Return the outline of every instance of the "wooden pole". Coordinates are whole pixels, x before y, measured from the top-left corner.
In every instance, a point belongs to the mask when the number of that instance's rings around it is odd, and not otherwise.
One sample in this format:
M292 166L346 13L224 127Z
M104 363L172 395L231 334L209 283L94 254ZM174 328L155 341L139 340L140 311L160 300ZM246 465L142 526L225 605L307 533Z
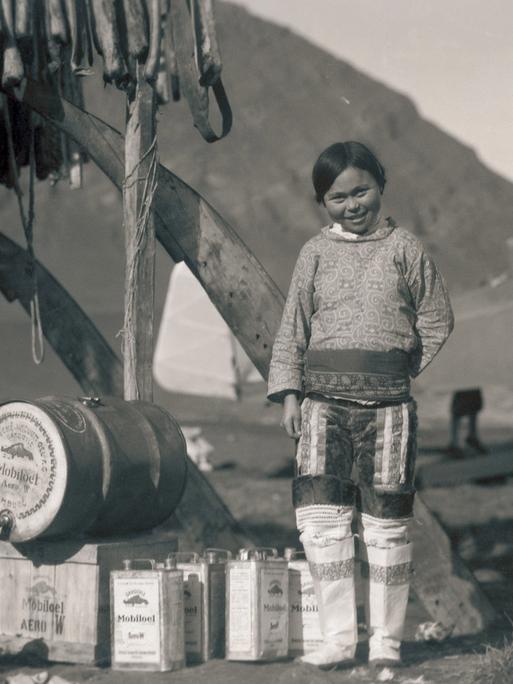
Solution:
M136 91L128 100L125 146L125 179L123 189L123 201L126 259L125 290L125 321L123 334L124 384L124 398L128 400L142 399L148 401L153 401L152 364L153 348L155 268L155 226L153 208L153 198L156 186L157 151L156 140L156 101L154 89L144 79L142 67L138 67Z

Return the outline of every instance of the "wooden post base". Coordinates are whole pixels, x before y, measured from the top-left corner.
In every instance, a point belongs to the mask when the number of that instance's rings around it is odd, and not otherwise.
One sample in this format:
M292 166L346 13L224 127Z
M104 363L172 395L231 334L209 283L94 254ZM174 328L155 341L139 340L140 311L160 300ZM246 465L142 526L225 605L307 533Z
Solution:
M178 547L177 536L149 531L120 538L106 540L90 539L33 542L14 546L6 542L0 542L0 655L33 654L46 660L89 664L107 663L110 659L110 621L109 576L112 569L121 569L123 559L149 558L162 561Z

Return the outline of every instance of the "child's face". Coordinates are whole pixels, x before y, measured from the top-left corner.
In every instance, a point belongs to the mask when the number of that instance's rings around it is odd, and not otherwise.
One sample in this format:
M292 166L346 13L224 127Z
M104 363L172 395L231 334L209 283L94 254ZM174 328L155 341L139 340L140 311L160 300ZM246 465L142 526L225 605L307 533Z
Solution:
M381 203L381 194L376 181L370 173L357 167L348 167L338 176L324 196L324 204L329 215L332 220L342 225L344 230L361 235L373 230L380 217Z

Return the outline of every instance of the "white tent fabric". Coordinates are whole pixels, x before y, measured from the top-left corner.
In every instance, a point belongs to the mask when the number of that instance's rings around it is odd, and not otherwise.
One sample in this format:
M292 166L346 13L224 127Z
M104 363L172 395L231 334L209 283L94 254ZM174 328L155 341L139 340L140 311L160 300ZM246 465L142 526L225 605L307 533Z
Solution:
M207 396L215 396L233 399L238 398L243 382L262 381L260 375L195 277L182 261L174 267L171 276L155 350L153 369L155 379L159 385L168 391Z

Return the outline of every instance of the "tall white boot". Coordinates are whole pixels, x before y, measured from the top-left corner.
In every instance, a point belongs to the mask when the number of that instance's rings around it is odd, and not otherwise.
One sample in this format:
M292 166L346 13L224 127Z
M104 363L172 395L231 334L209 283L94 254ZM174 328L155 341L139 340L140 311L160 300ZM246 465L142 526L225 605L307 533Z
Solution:
M354 539L351 533L350 524L352 510L346 511L339 507L336 515L345 517L344 523L336 528L306 526L300 536L310 568L319 609L320 626L323 637L323 645L314 651L298 658L300 662L311 664L321 668L328 668L351 662L355 654L357 642L357 626L354 573L355 563L355 552Z
M386 549L369 546L367 552L369 575L368 606L369 650L369 663L377 665L396 665L401 662L400 647L403 635L409 591L411 570L412 548L411 543Z
M369 636L369 663L376 665L399 665L401 661L400 648L403 635L412 569L412 544L407 542L407 526L411 519L382 520L366 515L362 515L362 522L364 526L362 550L362 576L367 584L366 589L365 606Z

